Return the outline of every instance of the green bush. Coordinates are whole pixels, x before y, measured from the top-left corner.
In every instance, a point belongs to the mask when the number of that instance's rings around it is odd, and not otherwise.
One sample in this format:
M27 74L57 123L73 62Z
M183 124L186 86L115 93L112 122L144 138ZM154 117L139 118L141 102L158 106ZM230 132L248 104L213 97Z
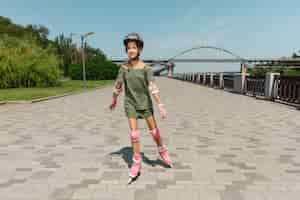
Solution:
M56 86L60 84L59 79L61 73L58 67L58 61L56 56L50 48L44 49L37 45L34 40L30 39L21 39L10 37L6 35L2 35L0 39L0 88L32 87L43 87Z
M72 80L81 80L83 79L82 72L82 65L78 64L71 64L69 68L69 74Z
M92 59L86 63L86 79L89 80L111 80L116 78L118 71L119 67L115 64L110 61L106 60L104 61L96 62L96 58L95 60ZM81 80L83 79L82 64L72 64L70 67L70 73L71 79L76 80Z

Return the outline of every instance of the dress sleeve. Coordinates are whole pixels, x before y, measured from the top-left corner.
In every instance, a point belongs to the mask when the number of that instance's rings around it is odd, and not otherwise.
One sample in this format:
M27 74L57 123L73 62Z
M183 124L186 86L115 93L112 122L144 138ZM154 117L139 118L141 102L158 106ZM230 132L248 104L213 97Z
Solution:
M122 90L122 86L124 82L123 77L124 70L122 66L120 66L117 77L114 84L113 92L118 95L120 94Z
M147 77L148 83L149 84L148 87L150 93L153 94L159 93L159 89L156 84L155 81L155 80L152 69L150 66L146 66L147 73Z

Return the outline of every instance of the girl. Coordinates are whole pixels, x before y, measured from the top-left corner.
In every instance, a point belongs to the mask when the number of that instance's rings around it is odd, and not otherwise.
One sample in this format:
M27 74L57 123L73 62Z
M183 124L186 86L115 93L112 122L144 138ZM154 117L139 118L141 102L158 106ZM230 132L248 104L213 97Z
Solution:
M139 59L140 53L142 51L144 43L141 37L136 33L130 33L125 38L123 42L125 47L125 50L128 56L128 62L121 65L114 85L114 89L110 109L113 110L116 106L117 102L117 98L121 93L123 84L125 89L124 108L128 121L130 129L130 137L133 150L133 158L132 156L133 163L129 171L130 180L136 178L140 173L141 163L141 159L139 137L139 132L137 123L137 119L145 119L148 125L149 131L157 145L159 154L165 164L172 168L172 163L166 146L162 144L160 133L160 131L157 126L153 113L153 106L151 98L151 94L154 97L159 109L160 115L164 120L166 117L166 110L163 103L161 101L159 95L159 90L154 81L151 67L147 65Z

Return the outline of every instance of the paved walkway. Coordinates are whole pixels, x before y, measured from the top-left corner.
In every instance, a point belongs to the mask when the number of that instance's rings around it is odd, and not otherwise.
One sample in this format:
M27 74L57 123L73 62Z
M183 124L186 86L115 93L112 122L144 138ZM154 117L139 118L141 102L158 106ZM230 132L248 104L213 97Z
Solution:
M165 143L168 147L174 162L174 168L166 168L157 160L158 156L154 143L144 121L139 120L143 158L142 175L131 186L125 186L128 179L128 164L131 159L131 151L128 124L124 113L121 96L117 109L111 113L107 108L111 99L112 85L84 93L27 105L0 105L0 199L7 200L17 199L32 200L56 200L79 199L83 200L120 199L139 199L146 200L165 199L246 200L258 200L262 199L273 200L281 199L297 200L300 195L300 112L285 105L260 100L186 82L161 77L156 80L162 92L161 97L166 106L169 115L166 120L160 119L155 106L155 114Z

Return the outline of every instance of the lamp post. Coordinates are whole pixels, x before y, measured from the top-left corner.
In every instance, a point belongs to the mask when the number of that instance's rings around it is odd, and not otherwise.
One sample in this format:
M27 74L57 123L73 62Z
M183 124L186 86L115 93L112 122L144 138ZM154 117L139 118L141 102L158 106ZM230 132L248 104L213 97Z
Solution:
M85 63L85 50L84 52L86 45L86 38L89 36L94 34L94 32L90 32L86 33L82 35L80 35L81 41L81 47L82 59L83 71L83 75L84 85L86 88L86 78ZM71 35L76 35L75 33L71 33Z

